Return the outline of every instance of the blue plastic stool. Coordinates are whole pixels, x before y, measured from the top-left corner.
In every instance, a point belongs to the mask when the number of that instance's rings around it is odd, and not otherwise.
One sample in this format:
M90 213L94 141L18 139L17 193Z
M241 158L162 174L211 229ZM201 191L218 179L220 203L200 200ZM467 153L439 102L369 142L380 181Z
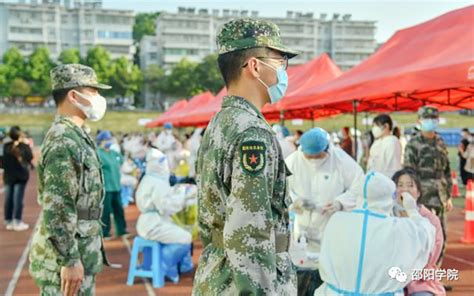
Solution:
M138 236L136 236L134 240L132 252L130 262L127 285L132 286L134 282L135 277L141 277L152 278L152 284L154 288L159 288L163 287L165 282L164 277L163 271L161 267L161 244L155 241L146 240ZM149 258L144 258L145 264L137 267L138 256L140 252L143 252L145 257ZM147 262L151 256L151 265Z

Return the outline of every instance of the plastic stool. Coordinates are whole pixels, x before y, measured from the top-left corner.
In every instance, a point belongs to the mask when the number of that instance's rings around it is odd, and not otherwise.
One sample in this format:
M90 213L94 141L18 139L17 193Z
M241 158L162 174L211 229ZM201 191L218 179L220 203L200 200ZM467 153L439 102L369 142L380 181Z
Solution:
M161 244L155 241L146 240L138 236L136 236L134 240L130 263L128 276L127 285L132 286L134 282L135 277L141 277L152 278L152 284L154 288L160 288L164 286L164 275L163 271L161 267ZM138 256L141 251L146 255L151 257L151 264L145 264L141 266L137 266Z

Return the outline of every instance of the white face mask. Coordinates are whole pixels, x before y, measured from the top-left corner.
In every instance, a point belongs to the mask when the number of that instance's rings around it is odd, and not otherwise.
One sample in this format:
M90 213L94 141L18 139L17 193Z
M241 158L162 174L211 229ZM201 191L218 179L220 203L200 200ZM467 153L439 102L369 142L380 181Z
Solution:
M74 105L82 111L90 121L97 121L101 120L104 116L107 108L107 104L106 99L98 94L96 95L90 95L84 94L74 90L74 94L75 93L83 99L89 101L90 105L88 106L80 104L79 102L75 100L73 101Z
M383 134L383 129L376 125L375 124L372 128L372 133L375 138L380 138Z
M307 159L308 162L312 165L316 166L320 166L326 161L327 157L326 155L326 157L318 159Z

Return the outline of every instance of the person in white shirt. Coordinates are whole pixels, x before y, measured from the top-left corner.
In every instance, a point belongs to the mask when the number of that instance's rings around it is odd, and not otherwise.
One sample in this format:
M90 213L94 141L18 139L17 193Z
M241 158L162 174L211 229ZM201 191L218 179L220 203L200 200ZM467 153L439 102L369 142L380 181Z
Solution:
M303 231L309 244L314 246L312 252L319 252L319 246L325 226L331 215L338 211L348 211L354 209L356 202L357 186L363 178L364 174L362 168L346 153L341 149L330 144L328 132L320 128L313 128L301 136L299 149L286 158L285 163L292 174L288 179L289 192L293 202L292 206L297 213L295 219L294 236L297 240Z
M284 137L283 131L283 127L277 124L276 124L274 125L273 126L273 130L276 134L276 137L279 143L282 150L283 157L285 158L289 155L296 150L296 145L291 142Z
M403 290L410 282L414 271L423 269L427 263L435 241L435 229L430 222L419 214L415 198L407 192L402 193L404 210L408 213L408 217L393 217L394 198L396 189L394 182L381 173L369 172L363 181L363 185L358 197L356 209L351 212L339 212L333 215L326 227L322 243L319 268L324 284L317 289L314 295L404 295Z
M401 144L398 138L392 134L393 124L392 120L388 114L380 114L373 121L372 133L376 140L375 140L370 149L367 167L367 171L375 171L381 173L390 178L399 170L402 168L401 162L402 158Z

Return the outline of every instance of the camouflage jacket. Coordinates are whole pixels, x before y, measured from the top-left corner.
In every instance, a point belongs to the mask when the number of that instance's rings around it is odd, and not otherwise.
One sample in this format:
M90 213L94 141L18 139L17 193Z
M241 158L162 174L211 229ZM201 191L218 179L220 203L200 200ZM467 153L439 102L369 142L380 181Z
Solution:
M296 274L286 249L281 251L279 238L285 237L288 242L288 206L290 202L287 192L286 179L288 173L282 155L281 149L272 130L258 109L242 97L228 96L223 101L222 110L213 118L206 131L199 150L197 163L198 183L198 219L200 236L204 247L194 281L193 295L296 295Z
M98 273L102 270L104 260L100 219L100 214L104 195L103 176L95 145L87 133L66 117L58 116L46 136L41 149L41 157L38 167L38 201L42 208L39 225L34 234L30 256L30 272L38 283L50 281L56 277L62 266L71 266L80 260L87 275ZM78 218L79 211L90 211L99 212L98 219L83 220Z
M440 206L446 202L450 197L451 188L452 184L451 177L449 157L447 149L441 137L437 136L433 139L428 139L418 134L410 140L405 149L404 166L411 167L417 171L420 177L422 188L422 192L421 203L430 206Z

